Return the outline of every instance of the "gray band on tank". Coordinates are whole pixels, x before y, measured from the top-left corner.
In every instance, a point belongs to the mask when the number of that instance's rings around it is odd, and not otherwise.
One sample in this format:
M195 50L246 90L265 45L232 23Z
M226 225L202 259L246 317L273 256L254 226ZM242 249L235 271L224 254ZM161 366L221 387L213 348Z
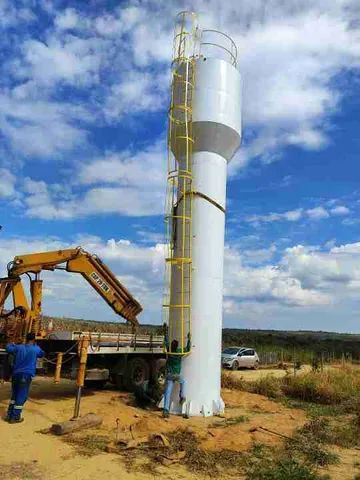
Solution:
M195 152L206 151L218 154L225 158L229 162L240 145L241 139L238 132L226 125L209 121L193 122L193 130L194 144L193 151Z

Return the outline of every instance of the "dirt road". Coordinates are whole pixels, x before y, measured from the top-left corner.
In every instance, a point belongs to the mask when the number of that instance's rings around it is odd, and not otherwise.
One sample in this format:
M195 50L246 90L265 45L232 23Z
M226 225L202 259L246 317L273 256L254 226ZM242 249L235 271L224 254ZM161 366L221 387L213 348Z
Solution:
M238 378L242 377L245 380L250 381L254 381L267 375L271 375L277 378L282 378L287 374L287 370L283 369L275 368L262 368L257 370L247 369L243 369L236 371L232 371L231 374ZM303 373L311 370L311 367L308 365L304 365L295 373ZM293 369L289 367L288 372L293 373Z

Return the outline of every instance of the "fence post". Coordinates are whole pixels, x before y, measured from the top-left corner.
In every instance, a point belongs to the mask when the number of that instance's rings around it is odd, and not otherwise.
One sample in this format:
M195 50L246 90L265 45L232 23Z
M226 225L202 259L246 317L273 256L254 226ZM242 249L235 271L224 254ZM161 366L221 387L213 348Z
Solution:
M293 350L293 362L294 374L294 378L296 375L296 360L295 351L295 347Z

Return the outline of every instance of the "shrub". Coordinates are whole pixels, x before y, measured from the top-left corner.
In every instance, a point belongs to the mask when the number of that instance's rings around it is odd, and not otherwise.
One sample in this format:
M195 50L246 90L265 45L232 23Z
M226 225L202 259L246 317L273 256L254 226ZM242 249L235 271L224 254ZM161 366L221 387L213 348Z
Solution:
M255 393L273 398L277 398L282 395L280 384L280 380L276 378L269 374L255 381L246 381L241 377L236 379L232 374L223 372L222 377L222 387L225 388L246 391L251 393Z
M277 398L281 396L282 392L280 386L280 380L271 375L267 375L254 382L250 382L249 391L272 398Z
M242 390L267 396L271 398L280 398L283 394L288 397L306 402L311 402L319 404L333 406L340 411L350 413L355 413L360 411L360 370L352 367L344 367L340 369L328 369L322 372L316 372L312 371L296 375L296 376L289 374L281 379L268 375L263 377L256 381L245 381L242 377L236 378L230 373L223 373L222 378L222 386L225 388Z
M253 450L247 461L246 472L246 480L319 480L322 478L309 466L292 456L281 454L276 457L274 451L262 445L256 445Z
M355 411L357 399L360 397L360 372L352 368L345 367L339 370L329 369L323 372L310 372L295 376L288 375L283 379L282 386L282 390L286 395L290 397L312 402L330 405L341 404L348 405L348 411Z
M291 455L296 455L302 457L304 461L312 465L320 466L324 466L338 462L338 456L327 449L322 444L333 443L333 433L328 419L319 418L310 421L297 430L296 434L287 442L286 447L288 451Z
M228 372L222 372L221 379L221 384L222 388L230 389L235 390L242 390L247 391L248 389L248 382L245 382L242 377L238 378L235 377L235 376Z

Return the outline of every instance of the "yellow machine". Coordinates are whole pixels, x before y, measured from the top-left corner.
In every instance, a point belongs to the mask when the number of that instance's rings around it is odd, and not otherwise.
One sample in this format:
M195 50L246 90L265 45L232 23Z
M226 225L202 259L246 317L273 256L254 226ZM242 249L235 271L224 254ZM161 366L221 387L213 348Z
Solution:
M42 281L39 274L44 270L54 270L58 269L81 274L87 281L118 315L122 317L135 328L139 325L136 316L142 311L142 307L122 284L118 280L113 273L96 255L91 255L80 247L76 248L17 256L8 265L8 277L0 279L0 317L3 321L3 335L5 341L22 342L30 331L40 338L44 335L41 329ZM30 278L30 292L31 304L28 302L21 279L24 274ZM3 314L5 302L11 293L13 300L13 309L7 313Z

